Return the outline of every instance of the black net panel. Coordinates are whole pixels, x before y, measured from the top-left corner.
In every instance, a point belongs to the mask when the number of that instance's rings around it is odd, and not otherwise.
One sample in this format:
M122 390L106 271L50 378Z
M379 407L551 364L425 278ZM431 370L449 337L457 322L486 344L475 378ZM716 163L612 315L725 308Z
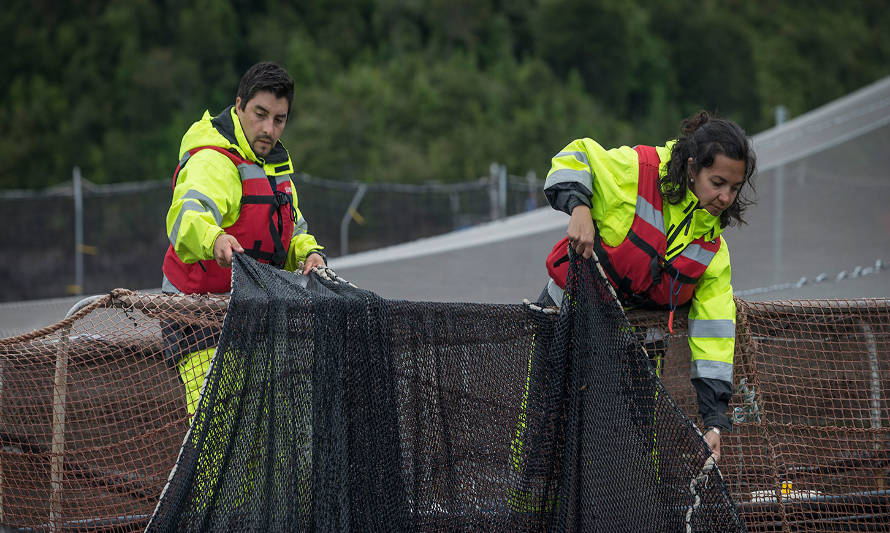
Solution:
M239 257L234 268L234 288L219 344L193 424L147 531L248 530L275 531L737 531L745 529L703 440L660 383L639 339L593 263L573 259L567 295L558 316L524 305L450 304L384 300L371 292L313 276L305 289L297 277Z

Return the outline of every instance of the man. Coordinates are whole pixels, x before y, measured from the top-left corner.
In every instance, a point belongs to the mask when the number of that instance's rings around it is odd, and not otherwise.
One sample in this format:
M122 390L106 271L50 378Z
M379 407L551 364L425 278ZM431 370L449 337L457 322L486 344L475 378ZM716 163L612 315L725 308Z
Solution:
M307 223L299 211L296 192L290 177L294 170L288 153L279 141L289 115L294 95L294 82L283 68L273 63L261 62L251 67L242 77L234 104L214 118L208 112L185 133L181 143L179 164L174 174L173 199L166 218L166 227L170 243L164 259L162 290L166 293L223 293L231 290L231 268L233 253L245 253L258 260L294 272L301 262L303 275L326 264L323 248L309 232ZM196 330L187 325L166 323L164 329L168 361L176 366L186 386L188 412L193 415L200 395L200 388L209 365L218 332Z

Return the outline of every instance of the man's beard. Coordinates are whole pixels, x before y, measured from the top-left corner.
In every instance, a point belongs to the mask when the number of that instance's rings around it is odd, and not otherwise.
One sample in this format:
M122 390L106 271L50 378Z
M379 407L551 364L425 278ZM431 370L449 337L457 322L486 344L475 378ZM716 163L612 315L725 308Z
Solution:
M253 150L256 155L262 155L264 156L271 152L271 150L274 146L274 143L270 137L262 136L264 137L258 137L253 141L252 146ZM265 141L269 144L261 144L260 141ZM266 150L263 153L260 149L262 148Z

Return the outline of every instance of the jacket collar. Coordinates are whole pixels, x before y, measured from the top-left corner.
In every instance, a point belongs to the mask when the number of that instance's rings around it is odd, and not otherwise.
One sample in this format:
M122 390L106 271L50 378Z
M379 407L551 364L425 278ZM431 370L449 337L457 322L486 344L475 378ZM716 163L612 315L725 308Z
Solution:
M245 136L241 125L235 110L234 105L232 105L223 110L220 114L212 119L211 122L215 129L228 141L236 147L246 159L256 162L276 165L291 161L287 152L279 139L266 158L261 159L255 155L250 145Z
M720 224L720 217L712 215L704 208L699 207L699 202L695 194L688 190L685 198L675 205L664 199L662 208L664 216L665 229L669 248L678 242L689 242L700 237L710 240L716 239L721 233L723 229Z

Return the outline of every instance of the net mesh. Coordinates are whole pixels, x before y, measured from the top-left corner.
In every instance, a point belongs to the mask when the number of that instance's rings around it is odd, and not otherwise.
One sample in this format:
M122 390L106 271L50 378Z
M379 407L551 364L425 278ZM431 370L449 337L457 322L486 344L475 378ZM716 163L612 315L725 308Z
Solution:
M628 323L594 270L576 269L559 316L524 305L449 304L385 300L344 283L315 278L303 289L294 275L239 261L232 299L201 296L165 296L117 290L53 327L0 342L0 525L40 531L224 530L563 530L704 531L890 530L890 493L886 490L890 417L885 392L890 383L890 300L758 302L739 300L733 431L723 436L720 470L703 468L708 452L694 429L695 397L690 383L684 319L675 321L673 335L667 334L665 313L634 312ZM188 324L178 345L185 350L206 345L208 328L223 333L198 410L190 424L183 385L164 344L163 326L172 323ZM662 380L656 380L649 356L663 355ZM650 330L666 333L661 342L651 342Z
M213 530L428 531L454 530L659 531L682 529L688 520L695 531L739 531L742 525L716 470L691 493L689 487L710 454L690 423L661 387L637 338L602 278L588 269L578 271L564 312L555 319L522 306L472 306L389 301L347 284L321 284L312 291L300 287L294 276L242 259L234 273L233 293L219 345L192 429L149 531Z

